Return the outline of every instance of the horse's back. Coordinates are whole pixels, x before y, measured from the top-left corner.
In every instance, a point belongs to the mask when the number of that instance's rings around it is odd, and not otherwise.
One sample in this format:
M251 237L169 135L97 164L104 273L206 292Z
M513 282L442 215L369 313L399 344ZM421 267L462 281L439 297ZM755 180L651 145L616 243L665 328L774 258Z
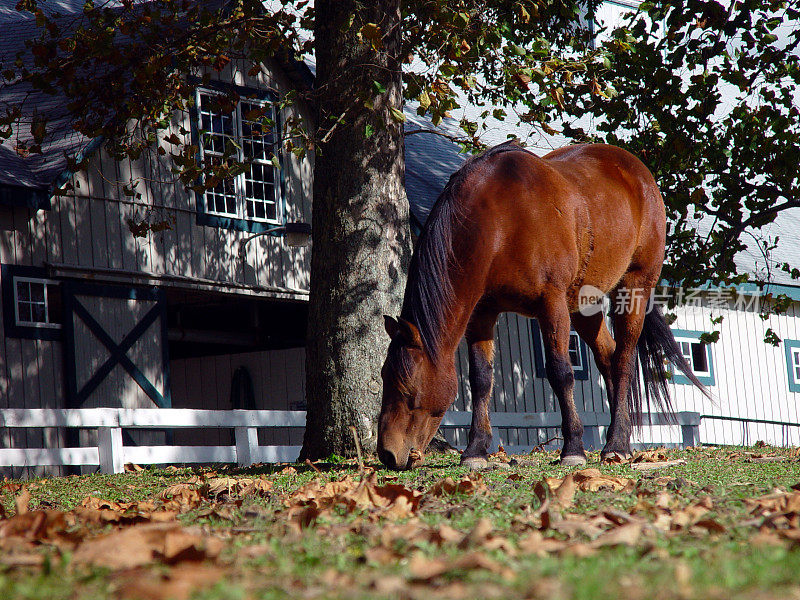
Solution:
M664 247L665 223L663 202L651 173L635 156L619 148L597 144L570 146L539 157L529 152L504 152L493 157L484 174L484 184L479 194L485 210L497 227L496 233L502 236L505 259L498 256L494 264L506 267L498 271L497 279L506 279L502 272L513 273L524 286L535 288L544 283L573 288L588 284L608 292L625 273L633 268L660 270ZM527 264L529 280L519 276Z

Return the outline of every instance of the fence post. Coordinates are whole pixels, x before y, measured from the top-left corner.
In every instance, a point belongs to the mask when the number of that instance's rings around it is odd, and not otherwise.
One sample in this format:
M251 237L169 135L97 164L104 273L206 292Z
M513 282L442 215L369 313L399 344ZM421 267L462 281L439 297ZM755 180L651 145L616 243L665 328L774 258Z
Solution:
M699 413L689 413L684 415L689 418L682 422L681 421L682 444L684 448L692 447L700 445L700 440L699 427L701 419Z
M121 427L100 427L98 430L98 450L101 472L111 474L124 472L124 465L122 431Z
M255 462L254 458L258 444L257 428L253 427L235 427L236 458L238 466L249 466Z

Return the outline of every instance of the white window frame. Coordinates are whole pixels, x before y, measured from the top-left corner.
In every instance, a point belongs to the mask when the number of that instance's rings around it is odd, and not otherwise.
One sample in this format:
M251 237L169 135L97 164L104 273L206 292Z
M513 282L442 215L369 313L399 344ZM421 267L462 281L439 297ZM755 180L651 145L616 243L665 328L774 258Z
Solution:
M238 148L238 161L243 162L248 161L273 170L273 176L272 187L274 191L275 211L275 218L261 218L247 215L246 207L247 199L246 195L247 177L252 173L248 171L239 174L234 177L234 189L236 208L236 213L214 210L208 201L207 195L208 191L203 193L204 210L206 214L213 216L266 224L271 225L279 225L283 223L283 201L280 180L280 172L270 160L248 158L244 154L242 119L242 103L269 107L271 112L269 116L273 121L277 122L275 103L268 99L241 98L237 103L233 115L233 140ZM202 115L201 94L215 96L224 96L221 91L209 88L198 87L195 94L196 114L194 126L198 133L198 143L201 161L205 162L204 133L202 126Z
M711 359L709 355L709 351L708 346L700 341L696 338L675 336L675 339L681 351L681 353L687 361L691 368L693 373L698 376L711 376ZM706 370L698 370L694 363L691 345L693 344L697 344L701 346L706 358ZM683 345L684 343L689 344L689 353L688 355L684 353Z
M60 282L52 279L18 276L13 276L12 279L14 308L15 314L15 322L17 326L26 327L57 329L61 329L61 323L57 323L50 320L51 308L48 301L49 296L47 292L48 286L59 286ZM45 318L45 322L21 320L19 312L20 303L28 304L32 306L40 303L27 300L20 299L18 295L18 283L37 284L43 285L44 298Z

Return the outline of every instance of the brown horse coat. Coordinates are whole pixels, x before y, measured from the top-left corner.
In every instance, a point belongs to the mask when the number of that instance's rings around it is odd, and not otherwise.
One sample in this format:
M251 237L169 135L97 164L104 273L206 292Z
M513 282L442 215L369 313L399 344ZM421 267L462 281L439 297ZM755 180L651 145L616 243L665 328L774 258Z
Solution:
M411 467L410 450L424 451L456 394L454 353L462 337L467 337L474 416L463 461L484 461L491 437L487 406L492 386L493 328L499 313L510 311L538 319L545 347L548 379L558 398L562 413L564 440L562 461L569 463L585 462L581 426L572 398L574 379L568 353L570 325L576 329L592 350L608 391L612 421L603 455L630 455L631 411L635 419L642 414L634 363L638 341L647 399L653 398L668 412L670 407L663 364L664 355L685 373L690 371L659 311L647 312L647 300L659 276L664 256L665 206L652 175L638 159L622 149L605 145L585 145L563 148L540 158L518 146L505 143L467 161L451 178L433 209L414 254L400 320L386 317L386 328L392 339L383 369L384 393L379 425L378 455L385 464L395 468ZM625 311L614 315L616 339L612 337L601 314L578 314L579 293L585 285L611 295L634 292Z

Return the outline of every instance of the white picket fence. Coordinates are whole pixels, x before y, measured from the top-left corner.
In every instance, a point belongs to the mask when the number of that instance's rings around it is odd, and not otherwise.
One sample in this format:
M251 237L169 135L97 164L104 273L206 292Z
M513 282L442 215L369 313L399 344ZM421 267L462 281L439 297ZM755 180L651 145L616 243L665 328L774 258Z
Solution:
M98 447L0 449L0 466L99 465L103 473L121 473L128 462L137 464L234 463L244 466L260 462L294 461L300 453L300 446L259 446L257 432L258 427L305 427L305 411L238 410L160 409L91 408L86 409L0 409L0 427L17 428L96 428L98 432ZM123 428L139 429L206 428L233 428L235 433L235 446L123 446L122 433Z
M259 446L257 428L305 427L306 411L245 410L154 409L91 408L85 409L0 409L0 428L97 428L99 441L96 447L57 448L0 448L0 466L99 466L103 473L121 473L126 463L145 464L236 463L242 467L255 463L295 461L301 450L301 446ZM235 433L235 446L123 446L122 429L233 428ZM559 413L490 413L493 427L560 428L561 419ZM603 432L610 422L607 413L580 413L585 427L584 441L587 449L600 449ZM680 445L684 447L699 445L700 413L682 412L677 414L677 424L681 430ZM442 427L469 427L471 412L449 411L443 420ZM666 416L659 414L645 415L645 424L655 426L671 425ZM530 451L533 447L519 446L505 449L513 455Z

